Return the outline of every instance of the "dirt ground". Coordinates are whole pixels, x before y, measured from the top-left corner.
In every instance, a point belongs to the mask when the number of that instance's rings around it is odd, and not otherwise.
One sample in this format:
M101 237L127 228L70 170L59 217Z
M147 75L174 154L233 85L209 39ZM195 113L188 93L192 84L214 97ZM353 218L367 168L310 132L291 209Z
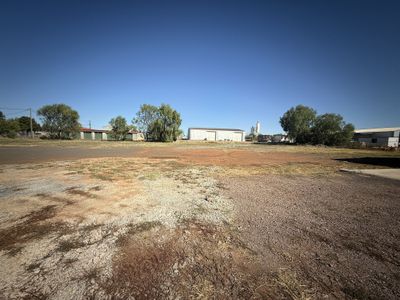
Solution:
M11 299L298 299L398 299L400 287L399 225L400 221L400 185L394 181L339 172L342 167L364 168L372 166L354 158L374 157L375 167L389 167L400 159L398 154L373 151L308 147L268 147L244 144L196 144L192 145L126 144L107 146L92 144L29 145L3 145L0 150L0 298Z
M261 265L266 274L271 271L280 272L297 279L298 284L292 288L294 293L298 297L303 294L316 299L332 298L337 299L349 298L364 299L400 299L400 182L371 177L342 175L325 178L319 178L284 176L264 176L223 179L223 185L234 203L238 223L241 229L241 236L246 244L258 254ZM267 285L259 287L259 292L274 298L274 291Z

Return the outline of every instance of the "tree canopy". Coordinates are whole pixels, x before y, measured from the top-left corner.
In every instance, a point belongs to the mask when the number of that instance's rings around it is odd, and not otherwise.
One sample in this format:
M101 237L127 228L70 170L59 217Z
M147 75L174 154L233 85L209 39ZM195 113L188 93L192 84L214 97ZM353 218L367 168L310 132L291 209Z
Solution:
M163 104L159 107L154 106L144 104L146 105L142 105L136 117L133 121L138 127L145 135L146 140L151 140L156 141L167 142L176 141L182 132L179 128L182 121L179 113L175 110L169 105Z
M51 105L46 105L38 110L38 115L41 116L42 122L43 124L42 128L49 133L49 137L55 139L70 139L76 137L76 136L80 129L79 116L78 112L72 109L71 107L64 104L55 104Z
M18 119L20 130L25 132L26 133L30 131L30 117L26 116L23 116L19 118ZM33 117L32 120L32 127L34 132L37 131L39 131L41 128L40 123L39 125Z
M283 130L287 132L288 136L296 141L296 143L303 144L307 143L318 144L322 144L330 146L337 145L343 145L351 141L354 133L354 126L349 123L345 123L341 115L329 113L317 116L316 112L314 109L301 105L295 107L290 109L281 117L280 122Z
M10 138L15 138L20 130L18 119L10 119L0 118L0 135L9 137Z
M351 140L353 136L354 132L354 126L351 124L347 124L343 121L343 117L341 115L328 113L318 116L312 129L312 138L314 144L322 144L330 146L335 145L342 145Z
M131 122L136 125L138 129L139 130L143 133L146 140L149 140L150 136L150 128L154 122L155 122L158 117L158 107L152 105L144 104L142 105L141 105L140 109L137 113L135 118Z
M316 118L316 111L308 106L299 105L288 110L280 119L280 123L283 129L288 135L290 139L294 139L298 143L307 143L311 141L311 128L313 125Z
M121 141L126 139L126 136L131 128L127 123L126 119L125 118L121 116L117 116L116 118L112 118L109 123L111 127L111 136L113 139Z

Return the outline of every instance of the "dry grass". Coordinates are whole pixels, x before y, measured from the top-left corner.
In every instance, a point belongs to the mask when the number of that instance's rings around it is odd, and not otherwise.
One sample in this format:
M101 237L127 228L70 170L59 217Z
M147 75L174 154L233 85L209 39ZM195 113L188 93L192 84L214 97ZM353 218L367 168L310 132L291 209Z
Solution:
M327 155L332 156L382 156L391 156L400 157L400 151L387 151L379 149L357 149L334 147L303 145L283 145L259 144L236 142L216 142L194 141L179 141L172 143L143 142L121 141L101 141L79 140L49 140L17 138L18 139L0 138L0 146L31 146L68 147L101 148L175 148L187 148L200 149L204 148L225 149L245 149L264 152L289 152Z

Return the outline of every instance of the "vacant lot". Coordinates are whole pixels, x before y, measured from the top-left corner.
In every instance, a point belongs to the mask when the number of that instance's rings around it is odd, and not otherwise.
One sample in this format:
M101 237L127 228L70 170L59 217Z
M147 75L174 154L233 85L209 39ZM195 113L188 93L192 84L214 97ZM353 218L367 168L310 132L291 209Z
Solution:
M309 147L193 143L161 144L1 141L0 158L0 298L53 299L158 299L162 298L273 299L398 299L400 295L400 182L339 172L339 168L397 167L400 159L399 154L390 152Z

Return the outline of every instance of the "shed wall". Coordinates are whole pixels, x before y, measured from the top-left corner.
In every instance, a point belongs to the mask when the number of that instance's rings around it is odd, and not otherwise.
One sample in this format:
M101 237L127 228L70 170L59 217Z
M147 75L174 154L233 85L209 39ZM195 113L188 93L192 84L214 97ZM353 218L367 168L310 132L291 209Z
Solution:
M191 140L224 141L244 141L244 132L238 131L219 130L215 130L209 129L211 130L203 129L189 129L189 139Z

